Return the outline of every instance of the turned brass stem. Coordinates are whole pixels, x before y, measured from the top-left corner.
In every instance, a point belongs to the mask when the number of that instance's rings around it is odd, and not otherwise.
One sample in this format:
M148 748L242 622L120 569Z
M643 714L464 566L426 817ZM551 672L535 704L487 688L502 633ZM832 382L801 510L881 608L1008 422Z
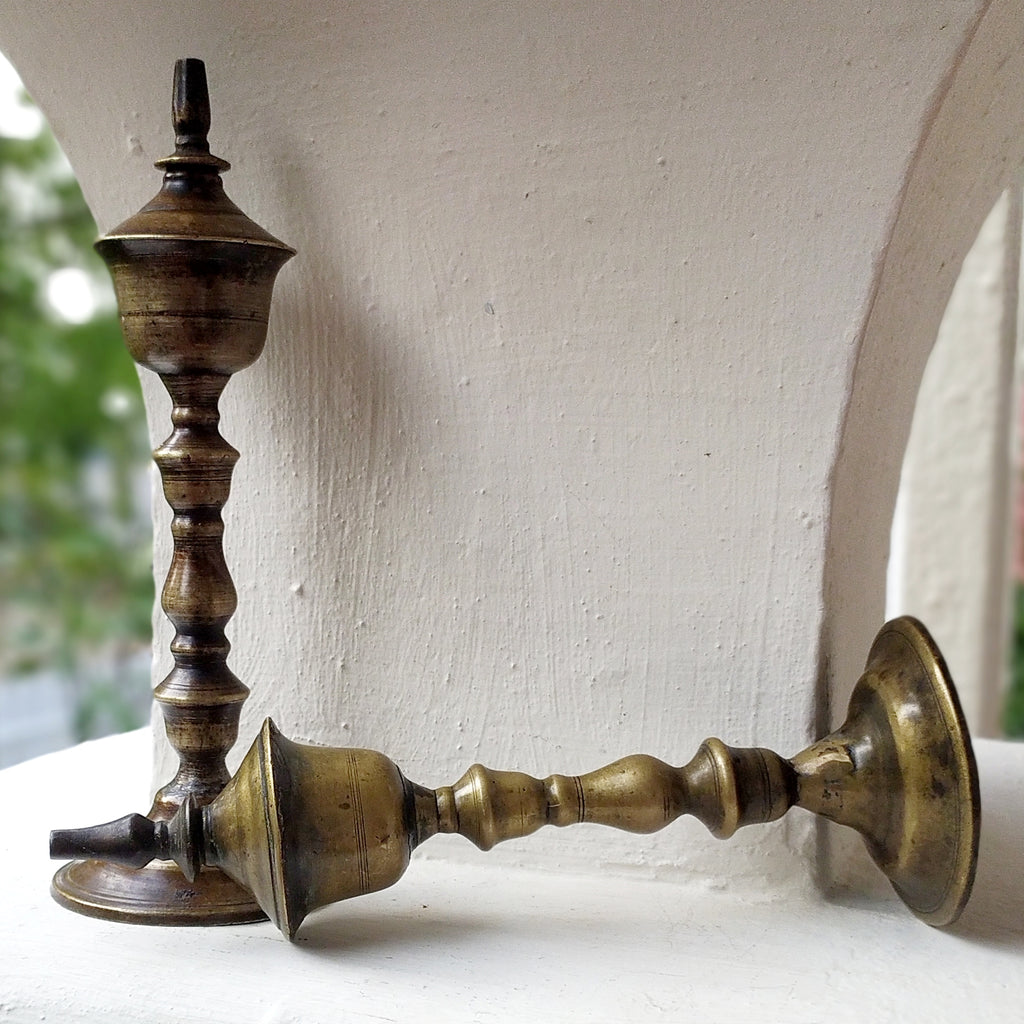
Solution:
M173 859L192 878L202 865L215 866L252 891L267 915L291 938L310 911L333 902L383 889L400 879L416 846L438 833L458 833L486 851L499 842L524 837L546 825L567 826L588 821L636 833L656 832L684 814L695 815L716 837L728 838L741 826L774 821L796 805L860 831L870 853L906 904L927 923L944 926L956 920L969 896L975 871L980 813L977 774L963 716L940 654L922 624L906 617L887 624L876 639L842 727L788 761L764 748L733 748L716 739L705 740L691 761L678 769L647 755L631 755L583 776L552 775L544 779L473 765L456 784L432 790L409 782L389 759L375 751L302 745L286 739L269 719L230 783L216 800L199 810L189 801L165 828L149 831L132 816L99 828L52 834L53 856L77 852L137 865L151 858Z
M497 771L474 764L453 787L441 787L435 791L436 827L426 822L427 832L458 833L486 852L499 842L529 835L545 825L564 826L587 822L640 834L656 832L686 813L695 816L718 838L727 839L742 825L768 822L782 816L795 801L796 777L791 765L772 751L760 748L731 748L714 737L703 742L694 758L685 766L676 768L648 755L632 755L581 776L551 775L541 781L519 772ZM420 825L416 841L427 838Z

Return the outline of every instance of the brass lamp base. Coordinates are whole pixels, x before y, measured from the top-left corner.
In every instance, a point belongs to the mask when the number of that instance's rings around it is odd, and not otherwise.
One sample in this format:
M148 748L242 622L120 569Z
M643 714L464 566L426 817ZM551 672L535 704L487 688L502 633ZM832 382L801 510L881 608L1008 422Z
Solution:
M173 926L241 924L265 920L266 916L250 893L218 869L204 869L192 882L172 863L158 862L141 869L135 869L111 862L98 860L85 860L69 863L56 873L51 884L51 894L61 906L88 916L125 923Z
M799 805L860 830L870 855L904 902L923 921L938 927L956 921L966 903L974 880L980 829L980 797L977 769L964 717L943 657L924 626L906 616L885 624L874 642L863 673L852 694L846 722L838 731L793 759L800 781Z

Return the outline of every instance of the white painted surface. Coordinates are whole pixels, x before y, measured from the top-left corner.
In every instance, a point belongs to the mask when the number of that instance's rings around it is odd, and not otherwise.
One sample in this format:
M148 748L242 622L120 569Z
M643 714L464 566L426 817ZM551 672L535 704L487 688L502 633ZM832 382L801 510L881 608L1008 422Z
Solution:
M723 887L721 872L695 881L682 871L679 885L597 873L571 875L503 867L468 845L470 863L424 860L417 853L406 876L391 890L324 909L309 918L292 946L269 924L211 929L160 929L98 922L60 909L46 894L53 865L45 859L47 828L104 819L144 805L149 734L137 733L85 745L0 772L0 804L15 827L0 833L4 927L0 932L0 1018L8 1024L39 1021L169 1024L201 1022L282 1024L438 1020L446 1024L586 1021L590 1024L706 1021L792 1024L930 1021L934 1024L1018 1020L1024 999L1024 902L1019 883L1024 867L1019 810L1024 802L1024 745L979 743L984 821L977 889L960 926L946 933L926 927L906 912L889 891L876 899L826 903L808 890L765 888L743 896ZM689 818L668 829L673 843L688 843L701 827ZM106 779L105 793L77 791L67 780ZM597 827L582 830L588 844L598 836ZM633 837L631 843L643 847L651 837Z
M841 717L854 675L884 607L884 579L894 499L919 383L961 264L1000 193L1015 179L1024 160L1024 51L1020 4L991 2L973 28L970 37L936 94L908 174L859 344L833 484L826 590L825 655L832 696L831 719Z
M899 474L919 384L960 266L999 194L1012 183L1024 161L1024 51L1020 4L991 2L969 32L969 40L938 89L907 176L858 347L832 485L830 527L826 564L822 664L831 704L822 718L833 723L841 718L864 649L883 614L885 568ZM820 851L822 874L848 884L867 885L868 881L856 868L849 842L836 830L825 833Z
M921 370L954 274L932 264L959 260L1024 144L1023 9L1008 0L853 5L502 3L211 3L189 7L20 0L0 8L0 40L49 116L104 229L138 208L158 187L149 163L169 150L168 83L173 58L189 53L207 59L213 91L215 151L236 163L227 190L247 211L301 252L282 274L266 357L228 388L223 433L242 451L226 539L242 605L231 627L234 669L252 686L239 753L266 713L296 737L381 747L426 785L450 781L472 760L536 772L585 770L632 750L685 761L706 733L795 752L826 713L826 691L851 686L882 616L885 556L902 447ZM703 835L658 837L642 848L609 832L595 841L607 870L715 874L740 891L804 883L810 831L797 823L722 847ZM560 837L492 855L500 863L581 865L595 854L581 839ZM155 440L167 434L167 405L151 380L146 384ZM167 516L157 506L157 566L167 563ZM167 627L159 624L159 674L166 666ZM163 748L156 775L171 771Z
M923 377L903 465L894 524L886 615L913 614L926 622L943 651L974 735L998 736L1006 681L1012 560L1009 524L1016 483L1012 468L1013 416L1020 252L1020 204L1007 193L996 203L964 263Z

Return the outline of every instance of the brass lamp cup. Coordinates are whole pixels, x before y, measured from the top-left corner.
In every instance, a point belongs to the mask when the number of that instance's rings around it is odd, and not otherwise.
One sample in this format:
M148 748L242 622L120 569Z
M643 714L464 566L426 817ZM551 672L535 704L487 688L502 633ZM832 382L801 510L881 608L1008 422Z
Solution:
M872 645L865 670L854 690L845 725L788 761L764 748L731 748L715 738L705 741L689 763L678 769L646 755L632 755L583 776L552 775L543 780L475 765L453 786L431 790L409 782L389 759L375 751L302 745L286 739L268 719L230 784L205 808L188 801L170 822L153 822L136 815L97 828L51 833L51 856L104 856L136 867L154 857L175 861L187 878L212 865L250 891L269 918L291 939L309 912L335 902L387 888L403 875L415 847L436 833L460 833L485 851L498 842L528 835L546 824L600 823L635 833L656 832L684 813L697 816L716 837L729 838L740 826L776 820L797 805L861 832L872 858L910 909L929 925L942 926L955 922L969 898L976 865L980 817L977 770L962 712L942 657L924 627L912 618L887 622Z

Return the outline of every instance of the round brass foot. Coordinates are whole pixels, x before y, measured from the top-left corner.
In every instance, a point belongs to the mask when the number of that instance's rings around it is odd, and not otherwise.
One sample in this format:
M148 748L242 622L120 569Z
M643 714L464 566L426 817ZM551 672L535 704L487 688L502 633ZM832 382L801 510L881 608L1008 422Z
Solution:
M871 850L874 858L905 903L924 921L941 926L958 918L968 898L975 876L980 828L980 796L977 769L965 719L942 656L924 625L909 617L891 621L879 634L871 650L861 684L887 711L882 738L891 738L893 750L883 752L883 761L895 756L902 785L899 827Z
M189 882L175 864L156 863L140 869L133 869L109 862L96 860L79 860L65 865L54 876L51 887L52 895L62 906L85 915L126 923L187 926L239 924L266 920L266 916L249 892L216 869L203 869L194 882Z
M980 800L977 770L969 735L944 659L923 624L907 616L885 624L869 652L866 668L852 693L846 722L841 728L792 760L799 776L800 805L860 831L870 854L910 910L930 925L943 926L957 920L970 894L976 867L980 826Z

